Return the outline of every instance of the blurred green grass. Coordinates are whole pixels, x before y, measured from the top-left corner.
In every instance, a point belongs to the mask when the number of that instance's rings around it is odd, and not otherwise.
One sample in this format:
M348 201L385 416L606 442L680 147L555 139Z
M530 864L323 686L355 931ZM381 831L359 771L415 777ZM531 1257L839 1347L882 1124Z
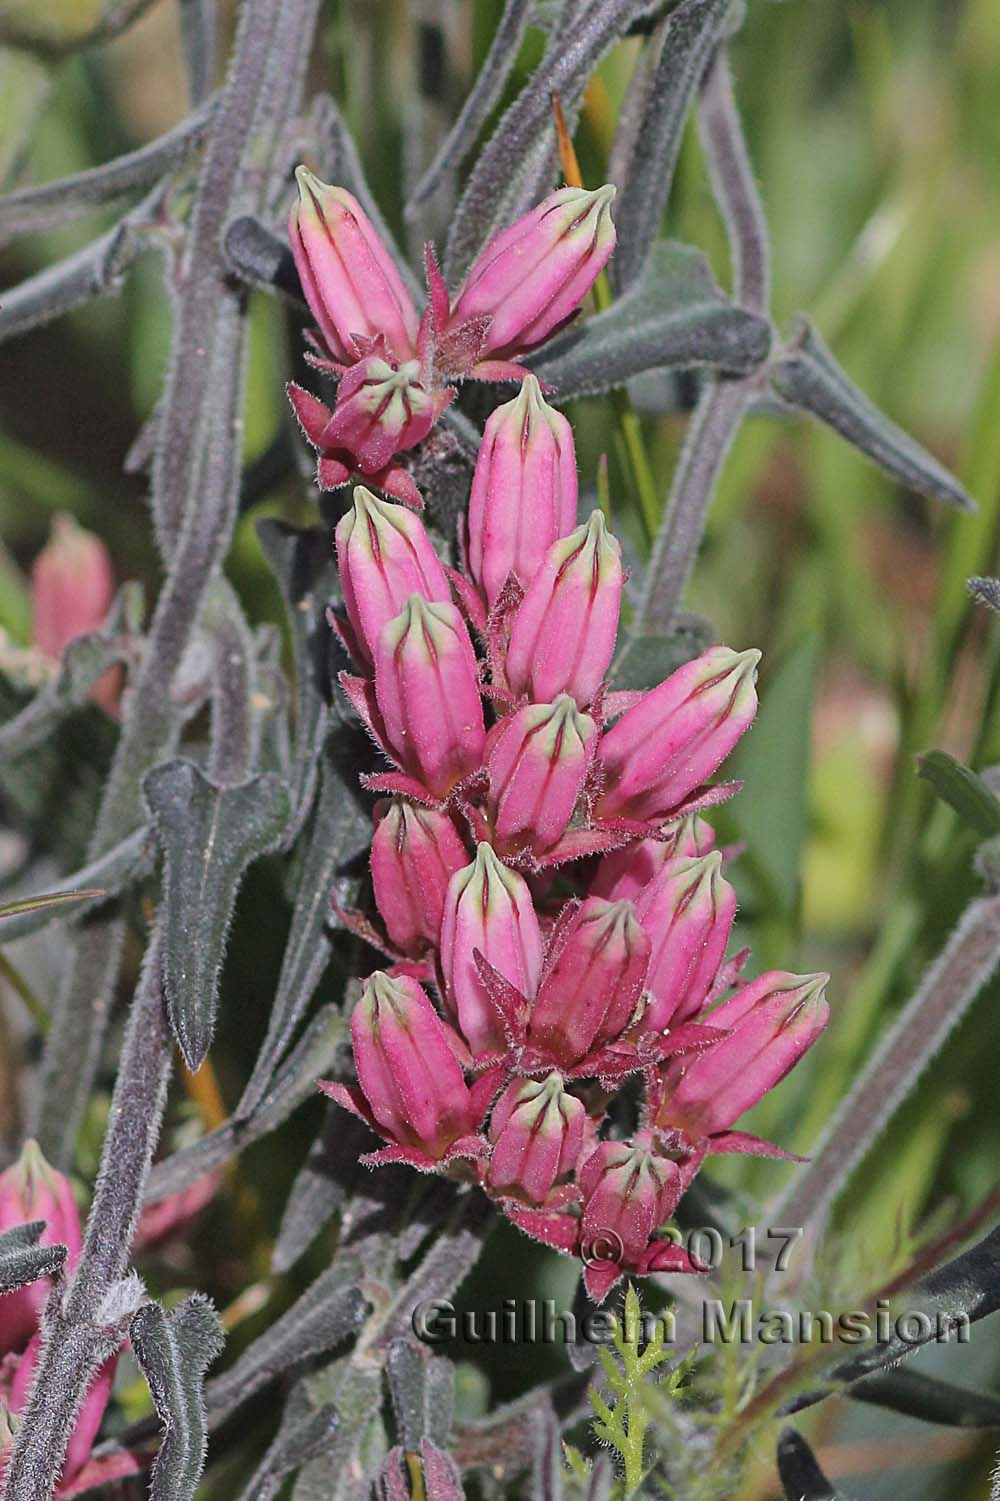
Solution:
M891 416L957 469L982 507L976 517L953 516L902 491L824 430L757 417L742 432L726 469L688 601L733 645L762 647L761 719L738 760L747 788L720 820L726 836L750 846L737 868L743 927L762 965L831 970L834 1020L824 1042L749 1125L803 1151L975 889L969 839L916 778L913 753L937 744L982 766L1000 758L999 630L969 607L964 579L997 569L1000 423L1000 0L754 0L733 50L736 86L774 243L774 311L780 327L806 308L846 369ZM147 257L123 293L5 349L0 467L0 625L17 641L28 631L24 573L56 509L69 509L108 540L120 575L157 579L141 480L121 468L129 444L158 398L169 324L158 265ZM970 1205L996 1182L1000 1126L994 1102L1000 985L994 982L972 1010L853 1181L840 1215L869 1270L883 1272L902 1223ZM65 64L55 77L27 158L29 175L42 181L105 159L171 124L184 110L173 6L165 0L124 40ZM337 86L378 198L399 229L401 140L412 82L412 23L403 0L366 7L330 4L316 83ZM246 428L250 458L266 450L282 422L287 329L273 304L256 300ZM727 255L692 127L686 137L664 231L702 246L726 285ZM575 411L583 483L594 486L600 454L609 454L611 498L622 529L640 547L640 516L605 403L577 403ZM257 619L277 614L251 524L265 510L299 519L305 503L294 484L266 497L240 527L230 570ZM628 80L634 46L610 54L576 140L587 180L603 176L612 116ZM2 286L83 243L108 222L101 217L23 242L2 254ZM642 419L659 492L665 496L683 428L682 416ZM717 1176L766 1196L789 1170L770 1163L727 1163ZM235 1092L256 1036L238 1025L226 1032L221 1073ZM496 0L477 0L462 67L483 54L500 8ZM266 1006L255 958L242 953L236 977ZM539 52L533 35L518 60L521 79ZM0 110L0 128L10 134L16 89ZM251 919L238 928L247 945L263 940Z

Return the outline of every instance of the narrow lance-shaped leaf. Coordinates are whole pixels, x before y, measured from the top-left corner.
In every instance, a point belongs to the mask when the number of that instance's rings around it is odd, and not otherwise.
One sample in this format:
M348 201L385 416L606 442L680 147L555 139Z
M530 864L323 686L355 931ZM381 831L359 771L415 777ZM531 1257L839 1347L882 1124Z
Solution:
M306 1403L300 1384L286 1402L279 1431L254 1476L242 1494L241 1501L269 1501L275 1496L282 1481L293 1471L326 1453L333 1446L341 1426L340 1414L332 1402L312 1410ZM294 1401L298 1394L301 1401Z
M613 179L619 189L614 212L620 241L609 270L616 288L623 290L638 278L659 231L672 181L687 115L704 69L723 29L730 0L682 0L657 27L646 46L654 52L653 64L642 67L624 104L619 134L625 133L628 140L617 140Z
M332 735L322 759L320 789L309 834L280 973L264 1040L236 1113L238 1120L250 1115L263 1097L330 960L331 944L326 932L331 919L330 900L335 891L339 901L349 905L359 872L364 873L371 841L371 814L358 783L359 755L367 751L360 733L343 724Z
M777 1459L779 1474L787 1501L841 1501L841 1496L824 1474L807 1441L794 1429L789 1427L783 1430L778 1440Z
M709 365L737 375L755 370L768 355L771 333L767 321L735 306L720 290L704 256L692 247L675 242L656 243L641 277L611 307L555 338L531 363L539 378L555 387L560 397L597 394L622 385L642 371L665 366L687 367Z
M959 1386L904 1366L856 1381L847 1391L850 1398L929 1422L956 1427L975 1428L1000 1428L1000 1396Z
M416 1452L425 1438L443 1446L451 1426L453 1397L453 1368L448 1360L434 1357L411 1336L394 1340L386 1350L385 1367L396 1424L397 1439L404 1449Z
M52 1276L61 1271L66 1261L67 1247L63 1245L38 1245L38 1240L45 1227L45 1221L33 1221L16 1225L0 1233L0 1295L16 1291L21 1287L45 1277Z
M319 1276L308 1290L242 1354L233 1367L210 1383L207 1392L208 1411L215 1417L232 1411L287 1370L335 1347L359 1329L370 1306L358 1287L344 1286L341 1270L334 1265Z
M203 139L212 118L213 100L153 141L112 161L72 176L15 191L0 198L0 244L5 244L17 236L47 230L75 220L135 190L145 188L181 163L196 150Z
M972 511L976 504L944 466L886 416L851 382L807 319L802 318L792 339L769 371L773 387L785 400L819 418L904 485L925 496Z
M193 763L179 758L155 769L145 779L144 790L165 861L163 982L169 1020L185 1060L194 1071L202 1064L210 1046L216 1018L219 978L227 934L240 883L249 863L276 845L290 815L287 787L273 775L259 776L237 787L216 788Z
M283 595L292 638L293 665L296 696L296 712L293 759L295 769L292 802L293 816L285 832L285 847L296 837L308 815L317 784L320 752L328 728L327 661L330 633L326 618L326 607L340 595L330 535L321 528L298 530L271 519L258 524L258 538Z
M158 1303L148 1303L135 1314L129 1330L133 1353L146 1378L164 1433L152 1478L149 1501L187 1501L192 1498L203 1468L207 1442L204 1390L204 1372L221 1351L224 1341L218 1318L208 1299L194 1293L168 1315Z
M505 0L503 11L488 52L472 89L452 127L410 195L405 207L407 220L414 219L416 208L433 194L445 175L459 165L471 149L479 132L499 98L516 61L519 47L533 10L532 0Z
M1000 834L1000 802L981 777L943 751L933 750L919 757L917 763L919 775L930 784L936 794L951 807L967 825L985 838L990 838Z
M182 1149L155 1166L151 1173L145 1202L156 1202L187 1187L206 1172L223 1165L247 1147L276 1129L306 1100L315 1097L316 1079L334 1070L339 1046L344 1034L344 1021L338 1006L331 1004L322 1008L308 1025L295 1048L277 1072L256 1110L248 1118L238 1121L231 1119L190 1146Z
M370 1128L358 1119L346 1116L340 1108L329 1103L323 1127L311 1146L305 1162L293 1181L284 1209L272 1256L272 1264L276 1272L288 1272L342 1205L358 1177L365 1171L357 1161L371 1146Z
M592 0L585 4L567 4L560 11L540 66L504 115L478 158L452 221L445 254L445 274L456 283L491 236L530 208L550 186L556 170L556 144L551 113L551 95L556 92L572 129L584 87L606 50L637 20L654 9L655 0Z
M786 1411L796 1412L824 1400L831 1392L866 1378L901 1360L932 1340L939 1342L962 1336L964 1328L1000 1310L1000 1227L996 1227L989 1235L958 1257L931 1272L907 1290L905 1314L892 1326L889 1339L869 1342L849 1358L836 1365L825 1379L829 1383L825 1389L803 1394L787 1405Z

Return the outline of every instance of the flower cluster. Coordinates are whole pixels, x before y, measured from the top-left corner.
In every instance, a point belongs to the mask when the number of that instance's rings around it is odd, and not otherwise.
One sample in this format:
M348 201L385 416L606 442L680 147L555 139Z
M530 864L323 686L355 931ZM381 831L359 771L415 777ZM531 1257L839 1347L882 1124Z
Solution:
M40 1244L67 1246L67 1270L72 1270L80 1253L82 1236L78 1212L68 1179L46 1162L35 1142L28 1141L18 1162L0 1175L0 1231L27 1222L44 1221ZM0 1481L5 1470L5 1456L14 1435L35 1375L42 1344L41 1317L51 1288L47 1278L0 1296ZM132 1455L123 1451L98 1459L90 1457L111 1393L118 1357L115 1353L101 1367L91 1385L77 1419L56 1493L60 1501L122 1476L136 1473L140 1465Z
M615 191L609 185L593 192L564 187L490 242L470 270L458 295L451 297L429 245L425 254L429 304L421 316L390 254L360 204L346 189L325 185L303 166L296 173L300 196L289 218L290 240L302 287L317 324L310 363L339 380L333 410L297 384L289 385L289 395L305 437L318 452L317 482L322 490L339 488L356 472L383 491L419 508L422 500L413 479L395 457L419 445L456 394L454 382L464 379L521 381L526 373L518 360L572 318L614 248L615 236L609 210Z
M473 1178L523 1231L584 1261L588 1291L600 1300L624 1271L696 1270L683 1250L657 1234L709 1153L785 1153L733 1127L740 1116L786 1074L826 1025L825 976L772 972L740 984L746 952L726 958L737 903L704 811L737 789L707 784L755 717L757 652L713 647L647 692L614 692L607 683L618 632L624 577L620 547L598 510L579 526L573 431L525 371L519 393L487 419L461 539L461 571L443 564L416 512L359 485L334 534L345 609L332 619L356 669L339 675L343 692L392 768L362 779L377 794L370 869L378 918L338 908L341 919L386 952L388 966L370 977L350 1020L358 1085L324 1083L327 1094L371 1125L386 1145L364 1159ZM411 355L440 372L448 330L480 322L481 341L463 373L483 373L547 335L581 296L612 242L606 195L557 195L494 241L474 267L448 321L431 306L420 327L404 289L358 206L338 189L324 189L325 219L314 196L293 215L293 241L327 346L350 365L323 438L350 432L353 467L366 450L348 412L375 344L398 382ZM614 1102L633 1076L642 1084L637 1129L625 1140ZM554 238L545 226L571 202L587 227L586 255L574 246L579 227ZM397 429L386 422L378 424L417 443L412 407ZM406 492L390 480L384 445L376 478L383 489ZM356 257L335 254L350 223Z

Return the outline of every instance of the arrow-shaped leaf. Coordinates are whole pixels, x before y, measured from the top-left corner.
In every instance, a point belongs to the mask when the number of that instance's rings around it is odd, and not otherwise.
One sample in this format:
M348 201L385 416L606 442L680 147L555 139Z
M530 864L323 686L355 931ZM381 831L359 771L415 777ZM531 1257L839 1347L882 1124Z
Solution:
M774 389L788 402L819 418L906 486L923 495L969 510L975 509L975 503L955 478L920 444L887 418L849 379L807 319L801 317L797 331L784 352L775 360L769 375Z
M238 786L218 788L192 762L180 758L153 769L144 780L144 791L165 861L163 981L169 1019L182 1054L192 1071L202 1064L210 1046L216 1018L219 979L229 926L242 877L251 862L277 845L290 814L288 789L276 775L262 774Z
M759 366L767 356L772 335L768 322L735 306L721 291L704 256L693 247L671 241L655 243L642 276L611 307L553 340L531 363L538 376L555 387L560 397L597 394L622 384L643 371L665 366L688 367L707 365L735 374L746 374Z

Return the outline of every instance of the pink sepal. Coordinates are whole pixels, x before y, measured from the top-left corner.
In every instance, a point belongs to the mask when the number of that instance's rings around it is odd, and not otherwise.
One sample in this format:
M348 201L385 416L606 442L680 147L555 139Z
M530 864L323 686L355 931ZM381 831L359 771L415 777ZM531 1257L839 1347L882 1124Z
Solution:
M711 1269L707 1266L700 1264L682 1247L667 1240L653 1240L640 1260L637 1270L639 1275L649 1275L653 1273L675 1273L704 1275Z
M487 359L478 361L467 373L472 380L495 382L522 382L530 372L512 360ZM556 388L540 381L542 392L551 392Z
M390 773L361 774L359 780L366 790L386 794L396 794L408 797L428 807L439 808L444 804L417 780L402 772L388 772Z
M311 393L294 382L288 382L285 389L298 424L306 440L316 449L321 449L325 446L322 441L323 431L333 415L332 410Z
M475 631L481 638L485 638L487 627L487 614L481 598L471 583L460 573L449 565L444 564L444 571L454 591L458 605Z
M576 1250L580 1229L580 1220L575 1216L564 1212L518 1207L511 1201L504 1201L502 1205L505 1215L516 1227L535 1240L565 1254L573 1254Z
M320 455L317 465L316 478L317 488L325 492L334 491L347 485L352 475L352 467L342 459L331 454Z
M148 1466L149 1461L125 1451L90 1459L76 1474L68 1484L60 1483L57 1491L58 1501L66 1501L70 1498L82 1495L98 1487L103 1487L116 1480L139 1474Z
M591 1300L598 1305L602 1304L622 1276L622 1269L616 1262L603 1260L585 1264L583 1275L584 1286Z
M338 681L345 695L371 736L383 750L390 760L394 759L385 750L385 737L372 680L349 673L345 670L338 673Z
M777 1145L750 1133L735 1131L724 1131L716 1134L708 1138L707 1155L728 1155L733 1154L748 1155L803 1163L809 1159L787 1151Z

